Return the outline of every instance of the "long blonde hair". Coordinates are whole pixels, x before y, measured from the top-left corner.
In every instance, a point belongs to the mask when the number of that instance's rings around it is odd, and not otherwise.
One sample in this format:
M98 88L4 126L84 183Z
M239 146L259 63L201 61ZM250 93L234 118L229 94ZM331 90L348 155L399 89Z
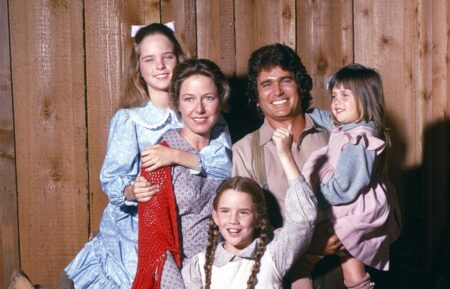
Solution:
M119 108L130 108L144 106L149 99L149 95L146 82L142 77L140 73L140 68L139 64L141 44L146 37L151 35L160 34L168 38L168 40L172 43L174 52L178 62L184 61L185 55L180 44L177 40L172 30L166 26L160 23L153 23L139 29L134 38L134 44L131 50L129 66L124 90L119 101Z

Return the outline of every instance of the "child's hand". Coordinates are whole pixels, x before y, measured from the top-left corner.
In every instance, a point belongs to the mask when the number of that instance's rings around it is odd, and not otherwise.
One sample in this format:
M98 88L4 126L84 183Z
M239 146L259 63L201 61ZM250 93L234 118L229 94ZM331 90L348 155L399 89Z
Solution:
M290 127L288 128L277 128L274 132L272 138L275 143L276 148L279 155L284 155L290 153L291 153L291 147L293 142L293 138L292 131L291 132Z
M284 171L288 180L292 180L302 174L294 161L292 153L291 148L293 141L293 135L291 129L291 125L287 128L279 128L274 131L272 138L275 144L278 155Z
M153 185L149 182L143 177L142 176L138 176L135 181L133 187L132 196L132 200L130 201L144 202L149 201L160 189L158 185Z
M165 146L159 145L153 145L143 150L141 154L141 159L142 165L145 169L145 171L152 171L158 168L169 165L173 164L173 158L174 156L173 149Z

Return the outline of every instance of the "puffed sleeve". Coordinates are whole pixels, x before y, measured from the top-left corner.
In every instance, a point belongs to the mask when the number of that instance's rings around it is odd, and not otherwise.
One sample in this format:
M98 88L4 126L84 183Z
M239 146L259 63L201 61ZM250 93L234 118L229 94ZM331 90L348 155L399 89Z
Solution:
M366 150L362 142L356 143L358 144L349 143L344 146L337 162L336 168L331 178L320 184L321 195L319 197L324 204L337 205L347 204L353 202L358 196L361 190L370 184L376 152L373 150Z
M199 260L199 254L198 254L193 257L187 262L184 265L182 269L182 275L185 285L186 289L202 289L203 285L201 273L201 266Z
M289 186L285 200L286 212L286 217L285 224L275 236L274 240L268 245L271 254L276 267L281 275L285 275L296 259L306 251L311 241L317 217L317 198L302 175L298 177L289 181Z
M100 181L103 190L108 197L110 203L116 206L129 205L136 205L136 203L125 201L125 197L123 193L125 186L130 185L135 179L138 174L138 169L140 165L139 155L139 149L135 125L128 113L124 110L118 110L112 119L110 125L107 150L100 174Z
M232 163L231 160L231 139L227 123L223 117L221 116L212 131L210 144L201 150L198 154L200 161L201 173L212 179L225 179L231 176Z

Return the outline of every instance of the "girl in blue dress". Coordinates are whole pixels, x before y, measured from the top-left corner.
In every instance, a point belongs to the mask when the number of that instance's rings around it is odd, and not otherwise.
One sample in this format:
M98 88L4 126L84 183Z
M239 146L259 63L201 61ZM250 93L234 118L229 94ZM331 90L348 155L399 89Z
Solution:
M138 175L141 166L153 169L170 164L178 164L189 168L192 174L206 175L213 179L221 179L229 176L231 172L231 141L226 123L222 116L212 131L210 145L195 154L180 150L157 146L166 131L184 127L181 118L170 106L168 90L174 67L184 59L184 54L172 31L162 24L154 23L140 29L136 34L131 56L131 66L128 73L128 80L125 91L120 101L119 109L111 120L107 152L100 174L101 185L109 200L102 217L99 233L91 240L84 247L65 269L67 276L73 281L75 288L131 288L137 265L137 246L138 226L137 201L144 201L159 189L156 185L143 192L135 193L134 182Z

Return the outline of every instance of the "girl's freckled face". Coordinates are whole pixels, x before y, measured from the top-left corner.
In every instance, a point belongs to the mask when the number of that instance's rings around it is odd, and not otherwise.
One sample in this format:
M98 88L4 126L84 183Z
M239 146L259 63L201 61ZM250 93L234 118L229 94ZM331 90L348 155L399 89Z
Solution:
M213 210L213 219L225 240L225 250L236 253L245 248L252 243L256 224L256 215L254 211L252 198L249 194L230 189L223 192L218 203L217 209Z

